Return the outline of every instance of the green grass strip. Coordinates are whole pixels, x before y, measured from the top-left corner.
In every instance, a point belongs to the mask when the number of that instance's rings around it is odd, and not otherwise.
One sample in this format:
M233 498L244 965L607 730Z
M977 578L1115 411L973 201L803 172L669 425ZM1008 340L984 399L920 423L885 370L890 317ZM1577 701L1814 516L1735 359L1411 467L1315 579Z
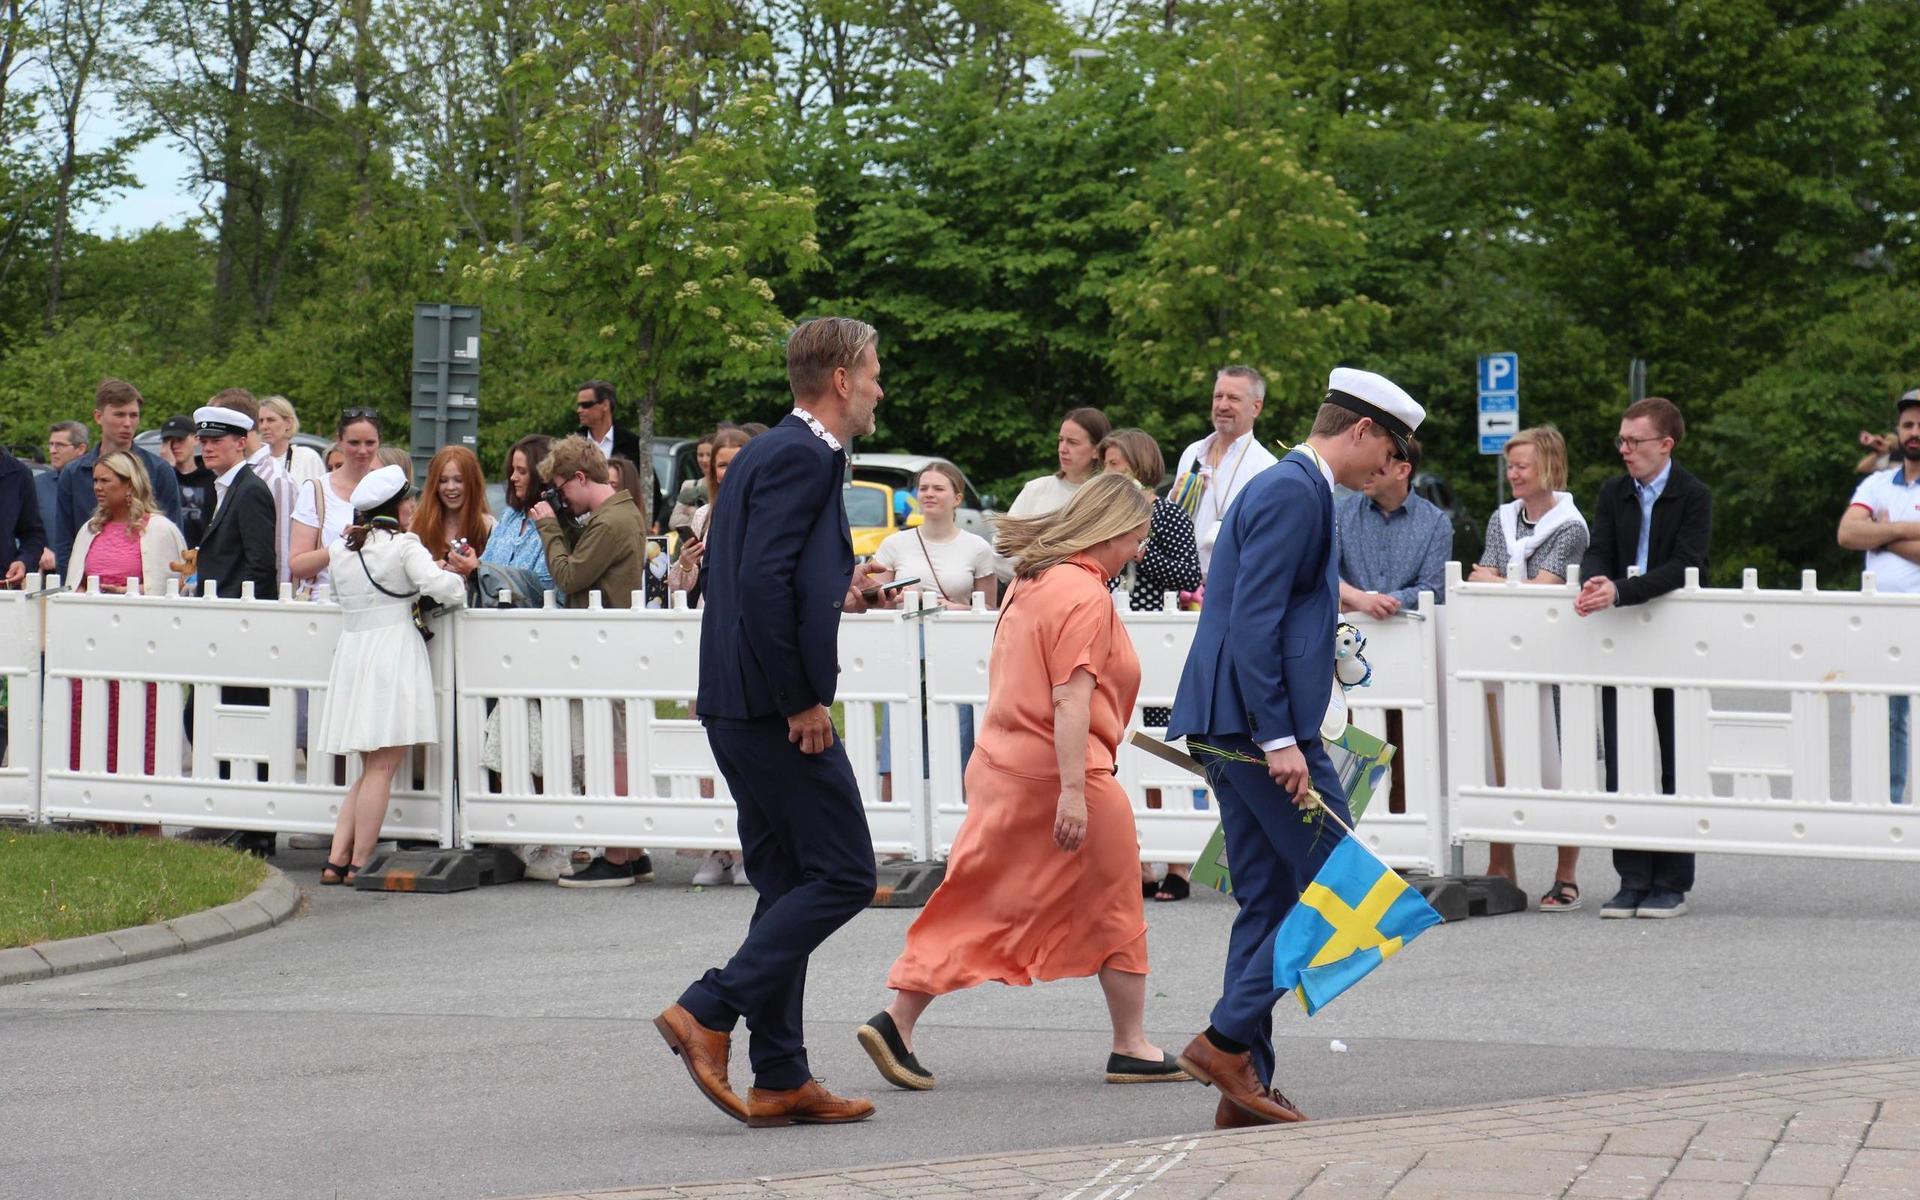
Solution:
M261 885L268 869L262 860L226 848L174 840L41 831L10 827L0 829L0 948L16 947L163 921L244 898Z

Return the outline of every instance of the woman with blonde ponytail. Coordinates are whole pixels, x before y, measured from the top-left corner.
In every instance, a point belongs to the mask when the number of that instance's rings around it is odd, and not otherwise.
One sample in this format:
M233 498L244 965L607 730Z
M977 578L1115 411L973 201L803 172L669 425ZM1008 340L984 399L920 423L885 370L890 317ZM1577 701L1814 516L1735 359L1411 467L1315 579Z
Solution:
M1054 514L998 521L998 549L1014 562L1016 579L1002 605L989 666L989 695L984 720L966 775L967 814L952 849L944 881L908 932L905 949L889 973L895 1000L860 1028L857 1037L884 1077L898 1087L926 1091L936 1080L913 1056L913 1026L935 997L991 980L1023 986L1035 981L1098 975L1114 1029L1105 1077L1112 1083L1175 1081L1189 1078L1145 1033L1146 930L1138 871L1139 849L1130 802L1113 777L1116 749L1133 714L1139 679L1139 663L1105 583L1139 556L1148 534L1152 498L1129 477L1106 474L1089 480Z

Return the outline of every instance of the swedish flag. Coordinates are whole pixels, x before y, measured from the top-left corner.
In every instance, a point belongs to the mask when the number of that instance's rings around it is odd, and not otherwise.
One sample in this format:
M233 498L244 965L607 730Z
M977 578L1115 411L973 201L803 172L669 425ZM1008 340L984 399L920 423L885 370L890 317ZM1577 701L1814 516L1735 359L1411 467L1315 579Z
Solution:
M1292 989L1308 1015L1312 1015L1441 918L1425 899L1367 849L1356 836L1346 836L1330 855L1274 935L1272 955L1274 988Z

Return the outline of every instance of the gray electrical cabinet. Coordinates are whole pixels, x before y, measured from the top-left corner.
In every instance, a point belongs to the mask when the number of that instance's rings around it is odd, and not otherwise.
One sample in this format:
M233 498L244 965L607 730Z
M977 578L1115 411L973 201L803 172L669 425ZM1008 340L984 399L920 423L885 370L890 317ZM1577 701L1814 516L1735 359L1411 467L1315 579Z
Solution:
M411 432L410 448L415 486L423 486L430 460L445 445L460 445L479 452L479 393L481 309L476 306L449 304L415 304L413 324L413 359L410 400Z

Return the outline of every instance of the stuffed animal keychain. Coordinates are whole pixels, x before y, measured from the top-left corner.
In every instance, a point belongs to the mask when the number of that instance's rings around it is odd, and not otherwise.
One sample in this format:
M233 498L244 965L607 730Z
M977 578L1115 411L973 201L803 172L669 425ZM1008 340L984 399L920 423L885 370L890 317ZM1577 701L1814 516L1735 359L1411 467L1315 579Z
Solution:
M1350 623L1342 622L1336 626L1334 679L1340 686L1332 691L1321 729L1322 740L1333 741L1344 735L1348 722L1348 706L1344 693L1351 688L1369 686L1373 670L1364 655L1366 638L1359 628Z

